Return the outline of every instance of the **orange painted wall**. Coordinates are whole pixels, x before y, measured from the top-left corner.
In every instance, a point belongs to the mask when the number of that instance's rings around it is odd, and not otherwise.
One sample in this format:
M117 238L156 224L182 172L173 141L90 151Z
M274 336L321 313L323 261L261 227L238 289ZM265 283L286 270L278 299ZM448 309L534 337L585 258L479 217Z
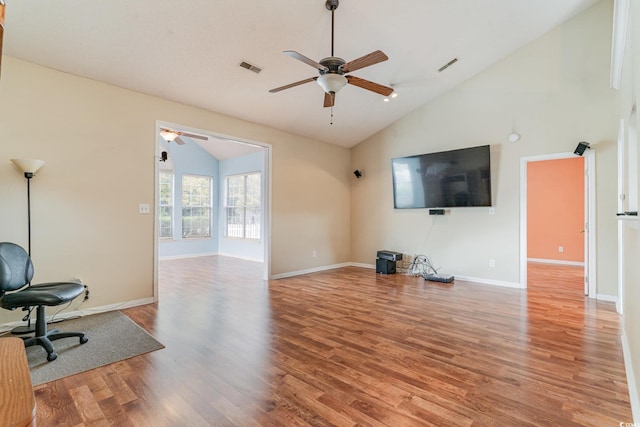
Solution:
M578 262L584 262L584 237L582 233L584 225L584 158L579 156L574 158L532 162L527 164L527 201L528 243L527 254L528 258ZM559 253L559 246L564 247L564 252Z

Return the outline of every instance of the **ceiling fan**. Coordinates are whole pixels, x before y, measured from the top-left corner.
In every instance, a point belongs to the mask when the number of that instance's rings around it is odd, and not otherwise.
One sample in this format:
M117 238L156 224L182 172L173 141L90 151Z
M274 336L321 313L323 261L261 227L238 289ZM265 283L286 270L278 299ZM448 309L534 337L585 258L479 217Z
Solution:
M326 7L332 14L331 56L317 62L295 51L289 50L283 52L287 55L316 68L320 75L272 89L268 92L274 93L313 81L317 82L325 91L324 102L324 107L333 107L335 102L335 96L338 91L347 84L350 84L388 97L395 89L371 81L347 74L356 70L388 60L387 55L381 51L377 50L349 62L334 56L334 13L339 4L339 0L326 0Z
M192 138L204 140L208 140L208 136L174 130L166 128L161 128L159 133L162 138L167 142L171 142L175 141L179 145L184 145L186 142L179 138L182 136Z

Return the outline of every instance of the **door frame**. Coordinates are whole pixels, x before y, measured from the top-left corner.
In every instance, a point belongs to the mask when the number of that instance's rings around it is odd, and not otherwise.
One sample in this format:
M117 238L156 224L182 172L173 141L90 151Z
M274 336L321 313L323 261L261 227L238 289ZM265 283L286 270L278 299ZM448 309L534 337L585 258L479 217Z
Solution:
M153 252L153 298L156 303L159 299L159 229L159 223L157 213L159 209L159 177L160 169L159 162L161 153L158 141L160 128L169 128L198 133L232 141L240 143L262 147L264 150L264 158L263 195L263 204L264 228L263 233L264 243L263 248L264 252L263 259L263 280L269 280L271 273L271 229L272 223L271 219L272 189L272 145L264 143L231 136L214 132L202 130L164 121L156 120L154 136L155 153L154 160L154 205L153 213L154 217L153 222L154 226L153 239L153 243L154 247Z
M584 267L585 285L585 295L592 299L597 297L597 289L596 262L597 258L596 247L596 215L595 150L586 150L583 156L585 169L584 190L585 198L584 221L584 237L585 263ZM575 157L575 153L557 153L553 154L521 157L520 179L520 287L526 290L527 286L528 263L527 242L527 167L530 162L565 159Z

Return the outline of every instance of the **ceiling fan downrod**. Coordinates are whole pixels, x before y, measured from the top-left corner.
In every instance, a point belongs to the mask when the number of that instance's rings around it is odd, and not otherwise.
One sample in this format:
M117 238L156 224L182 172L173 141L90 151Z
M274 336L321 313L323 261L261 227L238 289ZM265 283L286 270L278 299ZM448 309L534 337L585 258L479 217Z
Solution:
M327 0L325 5L327 9L331 11L331 55L333 58L334 54L334 11L338 8L339 4L339 0Z

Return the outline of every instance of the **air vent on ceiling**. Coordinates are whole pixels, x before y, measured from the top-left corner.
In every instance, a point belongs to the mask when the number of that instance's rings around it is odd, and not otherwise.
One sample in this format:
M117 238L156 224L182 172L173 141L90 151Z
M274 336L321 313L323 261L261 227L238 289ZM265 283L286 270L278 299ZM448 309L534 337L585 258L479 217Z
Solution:
M454 58L446 64L439 68L438 71L441 72L443 71L458 61L458 58Z
M261 68L245 61L242 61L239 65L241 67L251 71L257 74L258 72L259 74L262 70Z

